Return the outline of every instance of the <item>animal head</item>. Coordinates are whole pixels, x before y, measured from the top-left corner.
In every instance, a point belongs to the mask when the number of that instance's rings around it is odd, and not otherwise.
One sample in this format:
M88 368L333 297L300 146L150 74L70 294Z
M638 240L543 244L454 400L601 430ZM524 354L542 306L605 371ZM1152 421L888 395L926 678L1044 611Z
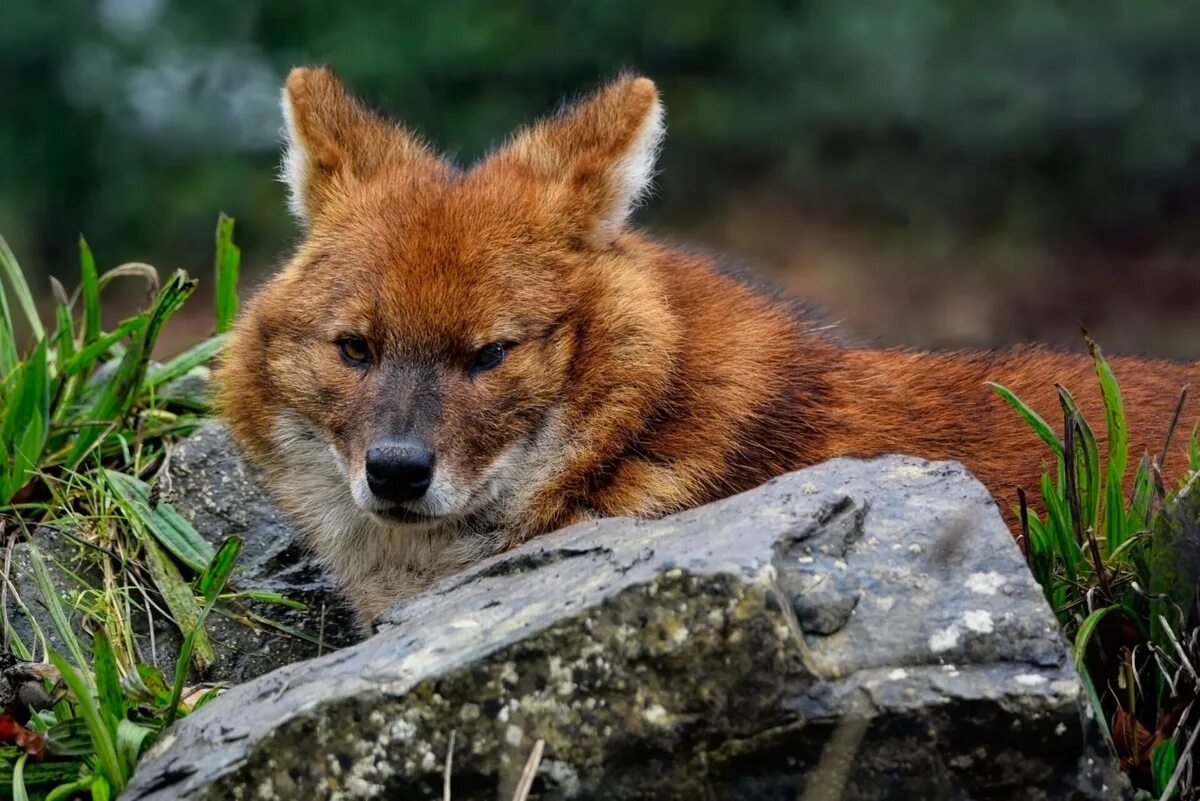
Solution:
M492 516L588 443L577 432L589 402L601 405L605 389L628 381L652 383L667 370L665 357L673 332L670 314L646 264L656 246L627 230L628 217L649 188L664 118L655 85L645 78L621 77L573 106L518 132L481 162L462 170L441 157L412 132L364 107L327 68L299 68L291 72L283 90L286 148L281 172L304 237L289 262L258 294L237 327L218 375L224 411L247 451L274 473L289 505L320 515L342 503L379 525L399 527Z

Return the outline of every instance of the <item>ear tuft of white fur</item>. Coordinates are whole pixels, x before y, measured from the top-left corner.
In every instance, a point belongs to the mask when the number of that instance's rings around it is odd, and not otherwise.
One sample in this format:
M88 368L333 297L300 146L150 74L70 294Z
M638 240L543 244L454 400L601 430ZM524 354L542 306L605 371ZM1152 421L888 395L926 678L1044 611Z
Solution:
M607 213L597 221L594 237L600 240L611 240L627 222L630 216L648 198L656 171L657 158L665 136L665 110L660 100L655 99L627 152L614 164L612 173L613 189L612 203Z
M310 170L310 156L297 128L291 99L286 85L281 92L281 109L284 123L282 133L284 149L279 170L279 178L288 188L287 204L291 213L302 225L306 225L309 217L307 206L307 183Z

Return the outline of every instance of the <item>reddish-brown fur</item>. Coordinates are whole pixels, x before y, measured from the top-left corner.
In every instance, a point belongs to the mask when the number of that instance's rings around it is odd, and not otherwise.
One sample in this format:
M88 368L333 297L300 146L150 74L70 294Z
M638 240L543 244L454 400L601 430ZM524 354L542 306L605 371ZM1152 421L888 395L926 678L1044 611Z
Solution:
M239 325L219 373L224 412L244 446L307 529L317 550L338 570L365 618L439 574L493 551L592 515L656 516L721 498L783 473L833 457L898 453L964 462L1008 509L1018 487L1035 488L1049 451L985 382L1004 383L1054 424L1061 419L1055 383L1071 388L1091 421L1103 420L1091 360L1032 347L1000 352L929 352L848 349L816 330L784 304L719 271L711 259L666 246L624 225L640 190L640 148L653 150L657 92L647 79L623 77L567 112L527 130L479 164L462 172L436 156L410 134L363 109L327 70L294 70L286 86L296 158L288 177L308 232L287 267L253 300ZM336 481L301 486L281 419L310 464L327 445L350 484L390 407L433 416L416 426L428 437L453 487L503 487L502 497L429 526L371 527L311 506L341 503ZM1119 358L1111 360L1125 395L1133 453L1159 449L1182 385L1200 380L1197 365ZM442 537L401 569L381 550L369 565L344 552L383 538ZM376 361L369 370L347 368L334 342L350 332L366 338ZM463 371L472 353L489 342L512 343L501 367L476 377ZM478 549L439 561L429 554L485 527L493 534ZM523 465L496 479L485 476L508 457ZM1168 479L1179 475L1186 460L1174 452L1164 468ZM1200 406L1190 401L1183 417L1190 426ZM438 403L414 401L422 386Z

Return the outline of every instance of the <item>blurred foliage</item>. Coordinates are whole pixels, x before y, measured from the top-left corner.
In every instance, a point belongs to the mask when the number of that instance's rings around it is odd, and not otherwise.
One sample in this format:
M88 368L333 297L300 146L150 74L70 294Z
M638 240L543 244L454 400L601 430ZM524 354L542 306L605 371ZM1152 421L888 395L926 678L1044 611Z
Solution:
M274 177L278 85L291 64L328 62L369 101L405 120L463 161L477 157L522 122L626 67L655 77L664 93L671 130L654 220L690 222L711 213L732 188L762 186L871 224L1031 238L1098 237L1121 249L1184 236L1200 207L1200 5L1186 0L979 3L975 0L881 0L732 3L715 0L460 2L314 2L310 0L55 0L6 3L0 39L0 226L27 264L53 269L71 263L75 234L85 231L99 252L194 267L208 258L211 215L222 209L243 221L241 241L250 260L260 260L292 236Z

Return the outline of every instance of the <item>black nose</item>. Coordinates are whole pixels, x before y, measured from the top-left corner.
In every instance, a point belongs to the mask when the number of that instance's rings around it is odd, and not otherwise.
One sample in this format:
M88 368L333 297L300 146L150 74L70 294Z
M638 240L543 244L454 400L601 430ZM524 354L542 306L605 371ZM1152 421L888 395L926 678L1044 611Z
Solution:
M377 441L366 452L365 469L368 485L373 494L379 498L398 503L415 500L423 496L430 485L434 466L434 454L415 438L388 438Z

